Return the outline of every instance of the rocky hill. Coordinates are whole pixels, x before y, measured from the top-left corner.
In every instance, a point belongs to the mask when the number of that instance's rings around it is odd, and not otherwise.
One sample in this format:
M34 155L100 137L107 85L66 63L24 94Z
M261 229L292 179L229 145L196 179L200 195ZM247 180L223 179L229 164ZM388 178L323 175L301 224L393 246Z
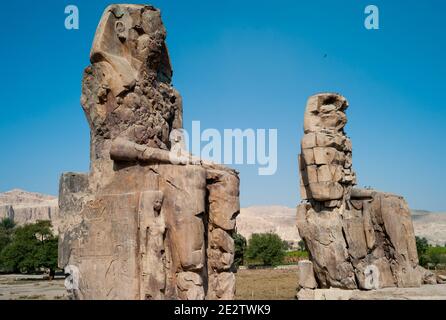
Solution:
M240 214L237 218L237 231L247 239L249 239L252 233L262 233L271 232L276 233L284 240L297 243L300 239L298 231L296 227L296 209L282 206L252 206L254 207L242 208Z
M57 230L58 218L58 199L54 196L30 192L18 189L15 189L7 192L0 193L0 219L7 217L11 218L16 224L21 225L27 223L32 223L38 220L52 220L54 229Z
M445 246L446 244L446 212L434 212L414 210L412 217L416 235L421 237L425 237L431 244Z

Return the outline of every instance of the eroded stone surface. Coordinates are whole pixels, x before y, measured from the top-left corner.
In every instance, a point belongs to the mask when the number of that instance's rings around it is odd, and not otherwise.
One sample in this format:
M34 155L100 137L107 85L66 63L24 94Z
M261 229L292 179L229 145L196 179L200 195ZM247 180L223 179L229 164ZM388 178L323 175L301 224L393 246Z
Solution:
M314 276L314 271L312 262L307 260L302 260L298 262L298 290L305 289L313 289L317 288L317 284L316 280Z
M345 98L337 94L326 93L309 97L304 119L304 136L301 143L302 151L299 157L299 167L301 179L301 195L303 202L297 209L297 224L300 236L304 239L310 252L318 287L323 288L360 289L370 290L391 287L418 287L423 283L433 283L436 278L425 273L418 265L418 259L410 210L402 197L372 190L355 189L356 175L352 168L352 145L350 140L345 134L344 129L347 119L345 114L348 104ZM303 292L302 296L308 295L308 292Z
M81 102L91 128L91 170L89 174L63 174L60 181L59 208L63 221L60 228L59 263L70 275L69 290L72 298L79 299L233 299L235 291L235 278L233 272L235 219L239 212L239 180L237 172L217 164L209 163L188 154L181 148L182 133L176 129L182 129L182 98L171 84L172 70L165 42L166 33L158 10L151 6L137 5L111 5L105 10L95 36L90 58L91 64L84 72Z

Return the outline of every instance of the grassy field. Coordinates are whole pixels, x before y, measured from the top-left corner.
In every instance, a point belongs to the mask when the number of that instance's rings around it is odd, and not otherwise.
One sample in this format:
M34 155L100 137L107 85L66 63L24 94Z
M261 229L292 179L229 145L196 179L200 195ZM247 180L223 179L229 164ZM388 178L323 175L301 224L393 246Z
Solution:
M297 282L297 269L293 268L294 269L268 269L246 270L239 270L236 275L236 300L251 300L255 299L262 300L291 300L295 299Z

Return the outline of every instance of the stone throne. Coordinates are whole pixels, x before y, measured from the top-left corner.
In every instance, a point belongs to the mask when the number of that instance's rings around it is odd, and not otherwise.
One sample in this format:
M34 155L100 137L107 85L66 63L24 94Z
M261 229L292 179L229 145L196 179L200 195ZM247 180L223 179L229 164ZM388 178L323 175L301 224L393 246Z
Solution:
M192 157L184 151L181 131L182 125L182 98L171 84L172 70L165 41L166 33L159 11L152 6L123 4L107 6L97 29L90 55L91 65L84 70L81 103L90 126L91 134L90 170L89 174L65 173L60 179L59 202L61 217L59 248L59 264L69 275L65 283L73 299L233 299L235 291L235 278L233 272L234 247L233 234L239 209L239 179L236 171Z
M352 167L352 143L343 130L347 120L345 112L348 106L347 100L338 94L324 93L310 97L307 103L304 119L304 135L301 142L301 152L299 156L300 186L302 202L297 209L297 225L300 235L306 243L314 270L308 271L308 263L303 264L299 289L331 288L356 289L376 289L388 287L419 287L427 273L419 266L413 225L409 208L405 200L400 196L367 189L355 189L356 177Z

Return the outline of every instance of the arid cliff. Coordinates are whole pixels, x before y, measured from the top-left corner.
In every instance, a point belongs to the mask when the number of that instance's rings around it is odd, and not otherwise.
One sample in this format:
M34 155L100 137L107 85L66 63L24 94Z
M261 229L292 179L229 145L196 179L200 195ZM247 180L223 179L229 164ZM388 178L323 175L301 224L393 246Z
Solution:
M18 189L0 193L0 219L7 217L13 220L16 224L21 225L28 223L32 223L38 220L51 220L53 223L54 230L57 230L59 221L58 208L58 199L54 196L31 192Z

